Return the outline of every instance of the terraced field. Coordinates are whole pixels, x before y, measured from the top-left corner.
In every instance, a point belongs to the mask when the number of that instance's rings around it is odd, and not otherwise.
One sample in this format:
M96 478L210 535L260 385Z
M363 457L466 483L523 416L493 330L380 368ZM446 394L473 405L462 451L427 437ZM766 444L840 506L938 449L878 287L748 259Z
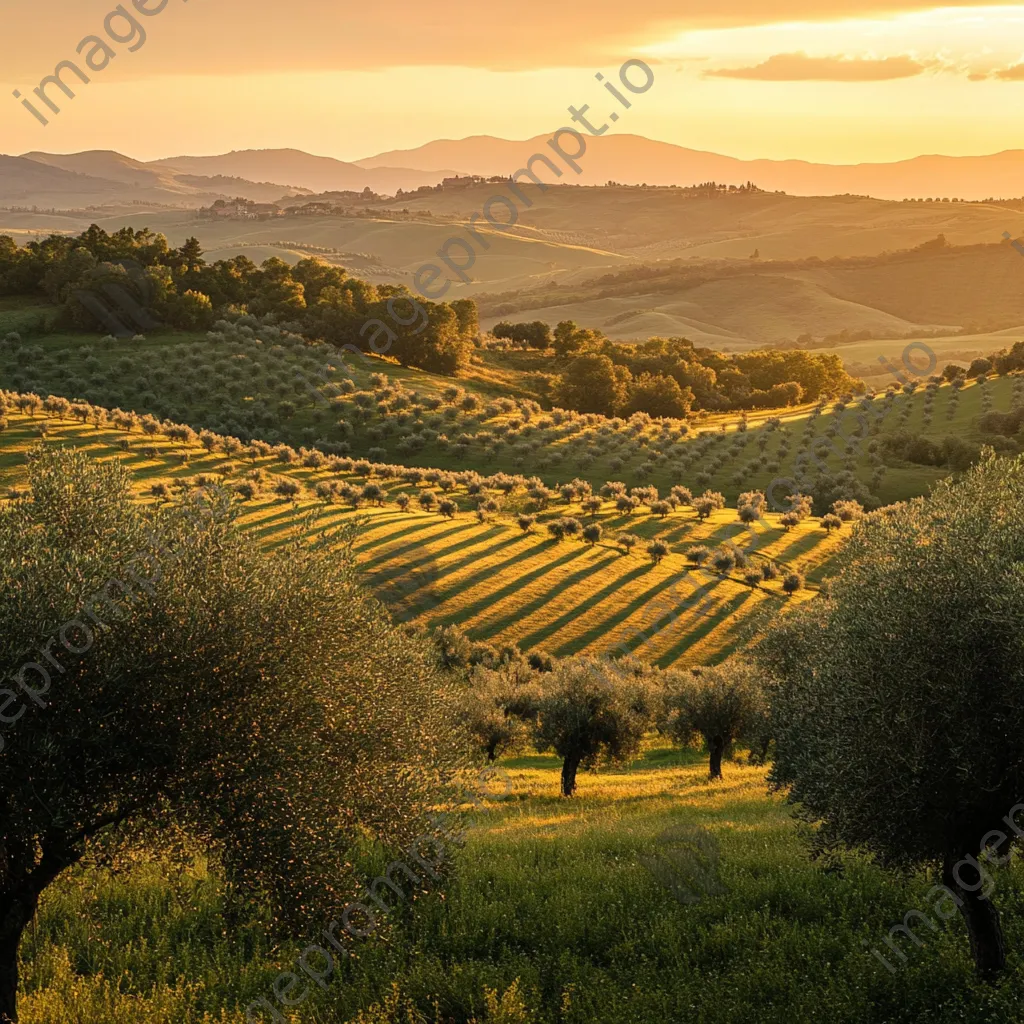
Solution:
M368 479L356 473L283 465L273 456L244 461L188 443L63 420L14 414L0 437L0 490L6 495L24 482L25 454L45 430L44 443L83 445L99 459L124 459L135 473L140 500L154 501L153 485L177 486L201 476L231 487L261 471L260 493L239 505L240 521L270 545L283 543L312 511L319 515L318 530L360 522L355 550L369 584L400 618L433 626L443 622L459 625L471 638L556 654L630 652L659 665L709 663L733 651L756 621L813 594L841 537L827 532L813 517L786 531L772 512L750 527L741 523L735 510L721 509L702 522L691 507L683 506L662 517L640 509L627 516L606 501L595 515L584 513L578 503L560 503L536 512L537 524L529 533L517 526L516 513L531 511L533 501L521 492L510 496L501 512L478 521L464 487L450 492L460 511L451 519L417 508L419 487L382 479L389 502L356 509L313 497L317 483L329 481L361 487ZM726 574L695 566L685 555L695 544L710 547L733 543L756 569L769 561L779 569L780 577L752 587L738 570ZM569 538L558 543L547 534L546 523L567 515L602 525L603 538L592 546ZM804 574L808 585L791 599L781 589L781 576L791 572ZM614 542L617 532L634 533L641 541L629 555ZM665 541L670 552L656 564L644 549L653 540ZM293 499L275 494L277 482L292 479L303 488ZM403 492L414 499L407 512L392 502Z

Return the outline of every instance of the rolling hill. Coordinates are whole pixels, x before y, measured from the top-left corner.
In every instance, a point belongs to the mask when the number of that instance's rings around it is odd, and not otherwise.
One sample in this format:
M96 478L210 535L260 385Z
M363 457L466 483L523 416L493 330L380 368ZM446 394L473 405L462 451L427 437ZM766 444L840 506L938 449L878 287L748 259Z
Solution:
M152 500L154 483L174 490L178 483L216 477L222 486L234 486L260 473L260 494L243 504L241 523L270 546L283 542L311 509L321 509L323 530L355 520L362 524L355 550L366 581L400 618L429 625L458 623L473 639L562 654L628 651L659 665L709 662L724 656L740 641L747 618L780 610L788 601L777 578L752 588L741 575L696 568L684 555L691 546L735 543L757 567L770 562L781 572L803 572L816 580L839 539L811 518L793 530L784 530L773 513L753 532L739 522L735 510L723 510L700 522L691 508L663 516L618 513L611 502L590 518L610 532L608 538L592 546L575 541L554 542L544 530L544 522L568 515L584 516L577 503L540 512L537 531L526 533L516 525L514 512L530 507L524 494L510 496L506 511L477 523L463 487L450 492L462 509L452 520L415 507L420 488L398 480L387 470L373 474L391 493L384 505L356 510L317 499L312 492L324 480L364 486L368 473L325 466L318 469L282 465L275 455L242 460L192 443L63 419L7 413L9 424L0 437L0 489L17 489L24 477L24 454L43 432L44 443L83 446L98 459L122 458L136 473L140 499ZM611 531L628 530L647 542L658 538L670 546L670 554L656 565L641 551L627 555L617 548ZM303 490L294 500L274 494L277 481L294 479ZM415 511L403 511L391 503L400 492L410 495ZM808 599L814 587L796 598Z
M1024 325L1024 264L1009 242L951 247L934 239L916 248L869 257L796 260L682 261L662 262L588 278L579 274L536 286L534 290L478 295L484 326L490 328L498 319L559 321L567 318L603 330L609 337L626 340L658 335L687 337L710 347L747 348L793 340L806 333L818 339L842 332L869 332L874 338L904 338L917 332L964 328L974 334Z
M452 471L474 468L540 477L549 487L579 476L598 488L609 480L657 487L664 495L674 484L719 491L732 501L746 489L771 490L774 481L813 479L822 464L834 475L848 472L882 504L927 493L930 484L951 472L947 467L883 459L882 441L903 430L938 444L951 436L977 448L1000 440L982 432L977 421L989 408L1006 413L1024 400L1020 377L997 377L982 386L972 382L959 391L948 385L909 394L880 394L855 401L739 415L695 413L689 421L635 421L543 411L533 388L541 382L495 353L477 356L464 379L457 382L373 357L347 365L334 349L295 342L272 344L169 331L141 341L110 341L58 333L26 340L18 351L0 350L0 388L83 399L99 406L127 408L237 437L256 437L297 447L316 444L331 452ZM0 312L0 334L38 321L40 310L21 303ZM880 386L897 384L892 370Z

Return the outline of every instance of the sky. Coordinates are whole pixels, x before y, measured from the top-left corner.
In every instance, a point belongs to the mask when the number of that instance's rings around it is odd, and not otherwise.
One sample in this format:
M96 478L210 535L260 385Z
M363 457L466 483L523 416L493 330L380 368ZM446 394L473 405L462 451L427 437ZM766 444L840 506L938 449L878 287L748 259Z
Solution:
M0 12L4 59L0 66L0 153L115 149L138 159L219 153L234 149L293 147L350 161L443 138L485 134L518 140L550 132L569 122L568 106L587 103L604 115L616 105L594 78L598 72L614 83L623 61L639 58L651 66L656 80L618 124L618 130L742 158L795 158L828 163L887 162L930 153L965 155L1024 148L1020 112L1024 105L1024 5L966 4L942 8L920 0L647 0L634 6L606 0L519 0L513 5L450 0L440 4L393 0L351 5L338 0L128 0L6 0ZM46 93L61 111L56 114L32 93L60 61L74 61L90 82L82 83L70 67L62 73L75 98L71 100L51 85ZM45 127L21 102L27 98L49 122Z

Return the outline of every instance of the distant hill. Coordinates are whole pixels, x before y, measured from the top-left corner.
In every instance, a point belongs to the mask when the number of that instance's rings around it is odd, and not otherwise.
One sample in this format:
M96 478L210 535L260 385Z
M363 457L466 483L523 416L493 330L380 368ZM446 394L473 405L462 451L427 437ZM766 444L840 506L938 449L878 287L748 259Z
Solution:
M13 205L19 203L44 205L38 202L39 197L66 195L93 195L113 199L120 187L119 181L94 177L20 157L0 155L0 202Z
M145 163L109 150L70 154L27 153L21 158L38 165L79 175L75 180L31 175L32 167L8 168L0 181L0 202L64 206L108 203L113 182L121 189L115 202L146 202L198 206L223 196L242 195L258 201L274 201L289 192L296 194L371 190L381 196L403 192L400 202L423 199L406 194L459 174L508 175L520 169L534 152L550 153L547 134L518 142L487 136L435 141L414 150L392 151L351 163L292 149L245 150L210 156L178 156ZM802 161L742 160L630 135L609 135L587 138L587 151L579 160L584 172L579 178L569 171L558 180L560 184L605 185L609 180L627 185L690 186L709 181L738 185L750 181L768 193L785 192L792 196L868 196L880 199L953 198L980 201L990 198L1014 198L1024 193L1024 150L976 157L925 156L891 164L827 165ZM550 170L538 163L542 178L556 181ZM596 226L579 220L574 229L587 231Z
M602 184L610 180L627 184L690 185L709 180L737 184L750 181L769 191L781 190L794 195L866 195L886 199L945 197L981 200L991 197L1014 197L1024 194L1024 151L1015 150L979 157L924 156L888 164L827 165L795 160L745 160L687 148L634 135L610 133L600 137L587 136L587 151L579 161L583 175L567 174L573 183ZM365 168L399 166L436 171L445 167L461 167L480 175L513 174L535 151L550 154L548 134L525 140L513 141L487 136L475 136L459 140L438 140L415 149L387 152L355 162Z
M906 337L918 331L963 328L974 332L1002 330L1024 324L1024 261L1009 243L966 246L929 244L910 250L871 257L769 261L664 262L586 278L579 274L526 291L480 296L482 325L489 329L498 319L559 321L567 318L603 330L608 336L620 340L679 335L710 347L736 350L791 340L808 333L818 341L846 330L878 339Z
M36 151L22 154L25 159L90 177L102 179L141 188L164 188L170 191L179 191L180 187L173 175L113 151L101 151L97 150L71 154L52 154Z
M233 176L253 181L282 181L316 192L322 192L370 189L381 194L393 194L399 189L408 190L438 183L444 176L456 173L442 169L425 171L421 169L406 170L396 165L380 166L370 169L328 157L316 156L294 149L234 151L220 156L182 156L155 161L146 166L188 174Z
M97 150L71 154L53 154L36 151L17 157L0 157L0 205L69 209L91 206L110 207L145 204L196 208L222 198L244 197L258 202L275 202L288 193L306 195L312 191L297 184L280 184L264 179L254 181L237 176L207 175L183 173L159 165L147 164L113 151Z

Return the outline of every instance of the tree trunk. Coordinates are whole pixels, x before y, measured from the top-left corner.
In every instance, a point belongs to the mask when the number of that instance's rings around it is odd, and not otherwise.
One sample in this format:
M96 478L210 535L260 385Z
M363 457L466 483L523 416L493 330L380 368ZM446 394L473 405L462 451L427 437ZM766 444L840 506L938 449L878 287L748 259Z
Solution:
M569 756L564 759L561 776L561 792L564 797L571 797L574 793L576 789L576 776L580 761L579 756Z
M723 737L717 735L709 738L708 743L710 758L710 764L709 779L722 778L721 764L726 745Z
M18 966L18 954L21 938L36 909L37 898L24 894L14 897L9 893L0 893L0 1024L14 1024L18 1021L17 1004L17 995L19 979Z
M41 892L65 869L81 858L80 851L70 850L64 837L51 834L42 843L43 857L33 866L20 864L20 857L11 856L11 850L0 844L0 863L7 868L6 875L7 885L0 888L0 1024L15 1024L18 1020L17 1004L18 976L18 953L22 935L35 914Z
M15 940L6 940L0 944L0 1024L14 1024L18 1021L17 1010L18 966L18 948L19 942Z
M943 884L961 900L959 908L966 925L977 973L984 981L995 982L1006 967L1006 949L998 911L992 902L981 895L985 886L977 870L964 860L963 856L950 853L945 858L943 870ZM969 885L979 882L979 887L970 892L958 883L953 870L959 866L959 877Z

